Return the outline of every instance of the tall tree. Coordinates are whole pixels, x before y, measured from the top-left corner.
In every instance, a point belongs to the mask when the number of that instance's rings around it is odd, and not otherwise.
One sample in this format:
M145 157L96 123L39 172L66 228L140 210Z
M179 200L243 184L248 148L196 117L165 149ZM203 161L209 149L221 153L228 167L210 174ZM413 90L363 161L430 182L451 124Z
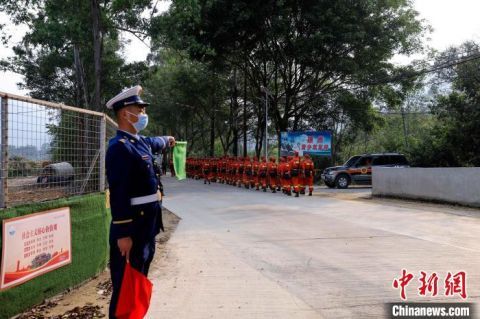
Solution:
M148 19L144 19L141 14L144 10L151 7L150 1L144 0L81 1L65 0L5 0L0 3L0 10L8 13L15 24L26 24L29 28L21 43L14 48L15 55L11 60L2 62L3 68L8 68L25 76L23 86L31 91L31 95L35 97L77 105L101 111L107 99L127 85L132 84L132 79L145 76L146 64L139 68L139 62L128 66L119 54L122 48L119 38L119 32L129 32L142 39L147 36L143 29L148 28Z
M405 0L376 1L362 0L353 2L348 0L330 1L307 1L289 0L283 1L205 0L187 1L173 1L168 13L157 18L152 29L169 27L170 33L163 32L160 41L167 45L187 51L192 58L202 61L210 61L233 66L244 71L253 100L248 103L244 94L243 107L257 104L256 98L264 96L262 86L269 92L269 113L275 125L275 130L279 137L281 131L304 126L314 128L311 124L314 119L308 117L315 109L335 104L336 96L349 92L349 100L356 99L356 107L371 108L371 102L380 96L400 92L394 89L378 89L388 82L398 79L399 70L389 61L396 53L411 54L421 49L421 36L427 29L418 18L409 1ZM397 80L397 86L402 86L408 82ZM259 108L253 114L258 117ZM355 112L347 116L356 116Z

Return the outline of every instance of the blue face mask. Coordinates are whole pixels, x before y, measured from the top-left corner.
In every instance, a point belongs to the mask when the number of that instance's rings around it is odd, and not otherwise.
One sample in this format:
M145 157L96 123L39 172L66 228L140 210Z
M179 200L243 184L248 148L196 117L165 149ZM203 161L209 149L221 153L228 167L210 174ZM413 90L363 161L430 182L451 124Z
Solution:
M137 122L133 123L129 121L134 127L136 129L137 133L142 130L143 130L147 127L148 123L148 115L143 113L136 115L132 113L127 111L130 114L137 117Z

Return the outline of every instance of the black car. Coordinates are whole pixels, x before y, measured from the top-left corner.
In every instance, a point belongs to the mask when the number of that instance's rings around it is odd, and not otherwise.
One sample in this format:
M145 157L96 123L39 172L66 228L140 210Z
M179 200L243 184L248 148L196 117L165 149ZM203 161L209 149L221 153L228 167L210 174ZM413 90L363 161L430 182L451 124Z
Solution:
M321 176L322 179L327 186L331 188L348 188L349 184L371 185L372 177L372 166L393 167L409 167L409 163L404 155L397 153L382 153L380 154L369 154L357 155L350 158L344 165L340 166L326 168L323 172Z

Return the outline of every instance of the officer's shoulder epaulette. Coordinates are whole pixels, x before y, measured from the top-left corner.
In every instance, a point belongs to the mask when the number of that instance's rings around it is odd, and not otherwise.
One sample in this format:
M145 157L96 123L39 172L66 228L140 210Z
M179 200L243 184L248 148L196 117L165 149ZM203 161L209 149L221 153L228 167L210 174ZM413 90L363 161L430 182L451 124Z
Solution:
M131 144L127 138L125 137L114 137L116 138L112 139L109 145L109 149L111 146L112 150L121 150L118 148L124 148L128 151L130 152Z

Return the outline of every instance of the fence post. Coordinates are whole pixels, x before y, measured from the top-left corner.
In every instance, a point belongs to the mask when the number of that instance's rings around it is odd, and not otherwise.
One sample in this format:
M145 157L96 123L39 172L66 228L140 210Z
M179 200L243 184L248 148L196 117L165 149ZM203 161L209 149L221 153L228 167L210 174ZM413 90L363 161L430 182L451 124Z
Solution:
M99 191L101 192L105 191L105 167L106 145L106 119L105 115L101 118L100 129L100 143L99 164L100 162L99 169L99 179L100 177L99 184Z
M1 98L1 114L0 118L1 124L1 130L0 135L1 135L0 158L1 162L0 177L0 208L5 208L7 204L8 200L8 190L7 186L8 170L8 98L5 96Z

